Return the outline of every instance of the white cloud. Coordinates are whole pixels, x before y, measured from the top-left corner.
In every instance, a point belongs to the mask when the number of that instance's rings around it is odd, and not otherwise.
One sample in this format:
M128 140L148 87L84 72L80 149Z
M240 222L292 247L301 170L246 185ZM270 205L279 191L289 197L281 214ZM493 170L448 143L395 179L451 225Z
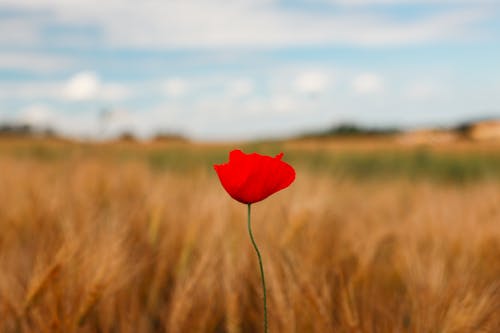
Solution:
M65 136L82 139L83 138L96 138L99 134L98 119L96 113L89 110L85 112L67 112L49 104L33 103L21 108L18 111L12 119L17 122L22 124L26 124L38 129L50 128Z
M352 6L377 5L390 5L413 4L446 4L450 5L471 4L477 5L484 4L496 4L498 0L326 0L331 3Z
M121 101L134 96L132 87L117 83L108 83L104 84L99 81L96 82L92 79L85 83L82 78L78 79L78 74L64 82L54 81L26 82L8 82L0 83L0 101L5 100L16 100L26 102L39 100L41 99L55 101L69 101L76 102L84 100L96 100L108 102L114 102Z
M186 80L179 78L170 78L172 79L167 79L163 84L163 92L171 97L179 97L187 93L188 89L188 84Z
M37 8L46 10L51 13L50 23L59 23L68 25L85 24L95 26L100 32L99 41L110 47L179 49L177 48L238 48L245 47L272 48L288 46L303 46L332 44L369 46L404 45L428 42L469 38L477 24L491 16L491 10L480 6L476 6L458 10L451 6L445 11L420 16L410 20L402 20L396 17L382 15L376 12L347 10L319 12L291 10L283 10L277 2L244 0L226 1L217 0L211 1L202 0L180 1L144 2L139 5L134 1L52 1L3 0L4 4L28 9ZM15 29L1 29L19 35L19 43L23 43L27 46L44 45L44 37L39 32L48 19L40 21L16 22L10 23L20 25ZM395 3L397 0L348 0L358 4L375 3ZM2 34L5 38L13 36Z
M77 101L82 100L87 100L96 98L99 92L100 84L99 78L95 72L89 71L83 71L76 74L69 79L64 88L63 93L64 97L68 99Z
M122 84L116 83L103 83L96 72L92 71L81 71L72 76L67 82L65 82L62 88L62 97L71 101L97 100L106 101L120 101L130 97L132 94L131 89Z
M378 75L373 73L364 73L355 77L352 82L352 87L355 92L359 94L370 94L379 93L384 90L384 82L382 78Z
M278 96L273 96L270 102L271 108L272 110L277 112L280 113L286 113L294 111L297 105L297 101L296 101L291 97L293 96L281 95L276 95Z
M33 128L40 129L44 129L49 128L68 137L80 138L85 138L96 137L97 119L94 113L90 112L77 112L69 113L59 110L48 104L38 103L33 103L20 108L13 117L10 117L11 121L32 126Z
M62 86L59 82L47 82L8 82L0 83L0 100L17 100L30 101L40 99L60 99Z
M228 96L236 98L248 96L254 92L254 84L252 80L247 78L241 78L230 81L226 88Z
M319 71L306 71L299 74L294 80L293 85L296 91L303 94L315 95L323 93L327 89L330 80L327 74L323 72Z
M105 122L108 123L114 123L118 122L126 121L130 119L130 112L124 109L111 109L109 110L105 110L101 112L100 116L100 120Z
M55 119L55 115L52 109L46 105L38 104L34 104L28 106L21 111L18 117L18 121L24 124L39 128L42 128L51 126Z
M39 43L41 39L40 35L37 28L41 23L37 20L13 18L2 18L0 21L0 45L20 46ZM11 6L17 6L14 2Z
M415 82L408 86L404 92L404 96L411 100L420 101L425 101L433 98L438 96L442 94L442 90L440 86L433 82Z
M129 98L133 95L131 89L123 84L115 83L108 83L104 84L100 84L99 91L98 95L99 99L106 101L120 101Z
M63 70L69 68L74 65L75 61L70 58L58 55L39 54L31 53L8 52L4 52L0 53L0 69L13 70L24 70L43 74ZM1 37L0 38L0 44L2 44Z
M137 29L118 20L111 22L105 26L109 43L117 46L178 48L273 47L300 45L345 44L366 46L373 45L401 45L462 38L467 27L473 23L480 21L488 14L482 10L474 10L452 11L437 15L420 18L406 22L375 14L314 14L279 10L274 7L256 7L248 3L235 5L230 2L215 5L199 1L173 5L159 8L157 13L146 13L147 9L135 15L143 28ZM161 17L163 21L159 23L161 12L168 17ZM127 13L126 17L136 13Z

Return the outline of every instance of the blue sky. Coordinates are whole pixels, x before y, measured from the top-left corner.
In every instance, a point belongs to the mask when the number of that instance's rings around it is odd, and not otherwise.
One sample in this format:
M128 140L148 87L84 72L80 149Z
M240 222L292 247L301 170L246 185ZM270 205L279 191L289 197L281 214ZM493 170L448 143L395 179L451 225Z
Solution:
M500 0L182 0L176 1L84 0L0 0L0 121L29 123L35 126L52 126L66 135L92 137L111 136L126 130L145 137L159 131L176 131L196 139L239 139L286 135L309 129L324 128L342 122L352 122L372 126L402 126L408 128L433 125L446 125L472 118L500 115Z

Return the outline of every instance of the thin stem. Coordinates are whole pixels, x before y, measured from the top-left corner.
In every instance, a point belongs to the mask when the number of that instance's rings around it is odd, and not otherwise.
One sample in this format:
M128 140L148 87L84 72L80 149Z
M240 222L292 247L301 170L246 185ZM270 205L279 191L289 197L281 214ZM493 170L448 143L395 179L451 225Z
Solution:
M259 250L253 236L251 226L251 204L248 204L248 229L251 240L254 248L257 254L260 268L262 285L263 293L264 315L264 333L268 332L267 309L267 305L266 288L264 271L263 267L262 258Z

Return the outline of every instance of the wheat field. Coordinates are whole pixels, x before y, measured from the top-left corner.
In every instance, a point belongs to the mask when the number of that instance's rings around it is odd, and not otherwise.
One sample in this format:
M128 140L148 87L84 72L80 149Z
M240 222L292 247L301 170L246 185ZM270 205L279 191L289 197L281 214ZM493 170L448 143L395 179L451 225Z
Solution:
M127 144L81 146L65 143L40 143L8 141L0 145L0 332L152 332L255 333L261 331L262 317L260 280L257 261L247 234L245 206L234 201L223 190L210 166L213 161L223 162L227 157L227 147L160 148L173 156L144 158L153 148ZM373 177L346 176L343 172L321 172L297 159L304 147L293 149L286 145L270 149L282 149L296 163L297 179L291 187L253 206L254 235L262 251L268 286L270 333L371 332L500 332L500 181L494 177L478 177L462 182L441 181L429 176L408 177L399 173L381 178L380 167ZM191 151L190 158L181 162L183 149ZM210 150L210 157L199 161L195 157ZM328 155L336 155L335 147L327 150Z

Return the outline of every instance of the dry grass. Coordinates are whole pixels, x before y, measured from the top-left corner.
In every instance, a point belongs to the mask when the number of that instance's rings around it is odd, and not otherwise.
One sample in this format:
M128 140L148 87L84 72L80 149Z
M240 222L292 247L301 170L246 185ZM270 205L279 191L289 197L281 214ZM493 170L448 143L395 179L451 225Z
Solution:
M246 231L244 206L231 200L222 189L214 173L204 169L184 174L154 171L140 160L120 162L97 157L74 157L43 163L35 159L0 155L0 332L223 332L234 333L259 332L261 328L261 293L257 262ZM299 168L297 182L288 189L253 207L255 237L263 253L268 283L271 332L472 332L499 332L500 321L500 183L480 181L463 185L440 184L424 180L359 181L323 176Z

